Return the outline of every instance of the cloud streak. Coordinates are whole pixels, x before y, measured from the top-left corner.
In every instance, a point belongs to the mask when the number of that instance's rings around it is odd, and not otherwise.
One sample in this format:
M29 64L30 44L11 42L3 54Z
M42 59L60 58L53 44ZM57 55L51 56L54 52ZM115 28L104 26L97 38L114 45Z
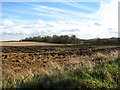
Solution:
M92 9L83 5L79 4L76 2L72 0L72 2L70 2L67 0L68 1L64 1L64 3L69 5L75 7L86 10L94 11L96 11Z
M56 8L44 6L39 6L35 8L32 8L35 10L47 12L49 14L50 13L57 14L58 17L59 13L63 13L61 14L65 15L67 14L68 15L75 15L77 17L81 17L89 15L86 13L79 12L75 12L67 10L64 10ZM42 9L41 10L41 8L42 8ZM45 10L44 11L44 9L45 9Z

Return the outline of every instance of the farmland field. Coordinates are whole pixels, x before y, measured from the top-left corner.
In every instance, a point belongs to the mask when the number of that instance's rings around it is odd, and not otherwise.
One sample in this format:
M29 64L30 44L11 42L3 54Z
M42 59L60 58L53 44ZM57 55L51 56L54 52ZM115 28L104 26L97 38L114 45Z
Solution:
M49 76L56 75L60 73L63 74L67 71L67 72L71 72L80 69L82 72L83 68L92 68L102 63L106 63L112 60L112 61L116 60L117 57L118 59L119 49L120 51L120 46L88 46L72 45L68 46L53 44L49 44L49 46L43 46L45 44L41 44L42 46L38 46L41 45L36 43L34 47L32 43L28 43L25 47L25 44L24 43L20 44L15 44L17 42L10 42L14 44L7 44L9 45L7 46L6 42L4 42L2 48L2 73L4 78L3 87L4 88L9 87L7 88L16 87L19 85L20 81L22 81L27 82L25 81L29 78L41 76ZM6 83L5 81L6 79Z
M0 45L5 46L51 46L64 45L62 44L55 44L42 42L0 42Z

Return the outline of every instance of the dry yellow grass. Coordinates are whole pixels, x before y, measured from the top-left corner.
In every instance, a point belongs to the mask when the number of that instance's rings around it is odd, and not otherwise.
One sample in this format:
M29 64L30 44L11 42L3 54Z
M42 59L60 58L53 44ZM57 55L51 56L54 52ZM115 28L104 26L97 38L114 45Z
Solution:
M65 45L63 44L54 44L50 43L38 42L0 42L0 45L5 46L54 46Z

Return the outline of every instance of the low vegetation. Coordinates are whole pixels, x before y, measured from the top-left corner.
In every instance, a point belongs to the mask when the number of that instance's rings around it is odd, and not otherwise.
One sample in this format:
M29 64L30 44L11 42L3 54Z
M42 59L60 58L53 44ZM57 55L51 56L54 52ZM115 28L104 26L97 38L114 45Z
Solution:
M98 38L97 39L93 39L86 41L89 43L93 45L120 45L120 38L106 38L102 39Z
M92 68L83 68L82 70L78 69L71 72L66 71L64 74L61 74L60 70L57 67L56 70L58 73L57 75L51 76L46 76L48 75L43 76L37 75L39 76L35 76L26 80L25 79L20 81L21 80L16 81L16 83L11 81L7 81L6 78L3 78L2 83L3 81L3 88L34 88L120 88L120 77L119 79L120 73L119 69L120 67L120 59L115 59L117 60L108 60L110 61L106 63L102 63Z

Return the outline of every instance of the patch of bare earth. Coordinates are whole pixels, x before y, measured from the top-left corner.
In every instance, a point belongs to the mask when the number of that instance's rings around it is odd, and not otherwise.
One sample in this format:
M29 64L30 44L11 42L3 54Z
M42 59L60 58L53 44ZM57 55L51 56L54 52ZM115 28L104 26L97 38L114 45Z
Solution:
M37 42L0 42L0 45L5 46L54 46L65 45L63 44L55 44L51 43Z

